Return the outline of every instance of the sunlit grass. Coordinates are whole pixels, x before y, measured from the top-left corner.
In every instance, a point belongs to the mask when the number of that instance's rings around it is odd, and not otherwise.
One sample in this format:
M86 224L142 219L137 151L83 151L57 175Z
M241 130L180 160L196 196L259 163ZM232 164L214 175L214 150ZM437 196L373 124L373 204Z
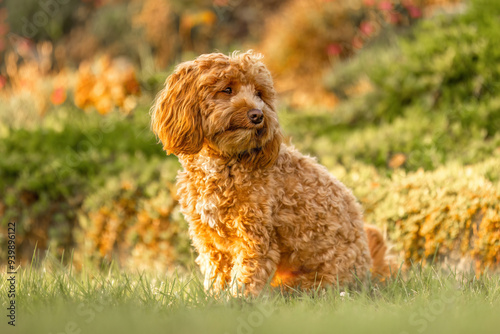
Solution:
M217 296L205 293L200 277L195 270L189 274L150 272L121 272L114 264L98 269L77 271L52 259L46 259L30 268L19 268L17 276L17 333L138 333L142 332L195 333L306 333L311 332L438 333L498 333L498 315L500 311L500 278L498 274L486 273L478 277L472 272L460 272L417 265L382 285L367 283L346 290L334 286L322 291L286 293L270 289L257 298L233 297L227 290ZM0 291L7 291L6 278L2 270ZM4 306L8 298L3 292L0 297ZM5 322L2 327L12 330Z

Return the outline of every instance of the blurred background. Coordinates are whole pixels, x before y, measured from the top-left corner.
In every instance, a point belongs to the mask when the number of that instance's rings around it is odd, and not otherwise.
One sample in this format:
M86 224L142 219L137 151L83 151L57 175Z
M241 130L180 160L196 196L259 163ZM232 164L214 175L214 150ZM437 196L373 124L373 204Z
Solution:
M500 93L500 2L483 0L248 0L0 0L0 243L4 246L8 221L17 222L18 257L27 264L34 254L72 260L77 267L114 261L123 268L157 268L170 270L189 267L195 258L187 234L187 225L179 211L175 194L175 175L180 167L176 157L164 155L149 128L149 107L175 65L203 53L253 49L264 54L280 97L280 120L288 139L302 151L314 155L355 192L365 210L366 221L378 225L394 245L393 251L402 262L438 260L445 264L472 266L479 270L500 265ZM0 247L0 260L5 260L7 247Z

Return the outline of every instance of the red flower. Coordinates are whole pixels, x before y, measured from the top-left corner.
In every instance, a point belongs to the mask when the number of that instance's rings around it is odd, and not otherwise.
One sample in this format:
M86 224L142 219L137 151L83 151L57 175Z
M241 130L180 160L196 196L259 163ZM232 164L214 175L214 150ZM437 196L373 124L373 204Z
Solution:
M0 35L2 35L2 36L6 34L8 31L9 30L7 24L1 23L0 24Z
M228 6L229 0L213 0L213 5L220 7L223 7Z
M389 11L393 9L393 6L391 2L389 1L381 1L379 4L379 9L382 10Z
M4 76L0 75L0 89L1 89L6 85L7 81L7 80Z
M396 24L400 23L401 19L401 18L400 14L396 12L392 12L387 18L387 21L390 23L395 25Z
M370 22L364 21L366 22L362 22L360 26L360 30L363 34L367 36L371 36L374 33L375 29L375 28L371 22Z
M327 51L328 55L332 56L336 56L340 55L342 51L342 46L339 44L335 43L327 46Z
M410 5L411 6L407 6L407 9L409 14L411 18L420 18L422 15L422 11L418 7Z

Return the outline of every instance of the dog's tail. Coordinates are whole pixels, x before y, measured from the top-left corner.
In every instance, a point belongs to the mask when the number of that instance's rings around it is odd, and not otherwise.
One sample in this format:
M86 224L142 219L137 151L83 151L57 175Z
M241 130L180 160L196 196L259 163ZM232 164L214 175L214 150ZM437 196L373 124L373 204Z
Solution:
M370 253L372 260L372 267L371 271L373 276L382 280L391 276L391 274L395 274L394 270L397 270L393 262L388 253L387 244L382 234L378 228L374 226L369 224L365 224L364 227L367 236Z

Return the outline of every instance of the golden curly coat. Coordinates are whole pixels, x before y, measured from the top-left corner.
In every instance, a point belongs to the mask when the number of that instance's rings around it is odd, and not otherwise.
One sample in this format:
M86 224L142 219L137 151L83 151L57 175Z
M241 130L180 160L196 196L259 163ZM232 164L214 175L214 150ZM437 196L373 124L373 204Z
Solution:
M180 64L166 80L165 88L159 93L151 112L153 130L161 141L166 152L178 156L184 169L178 175L178 193L182 210L189 223L190 236L199 255L196 261L205 276L205 288L214 287L217 291L227 285L237 288L244 286L246 292L256 296L268 281L275 285L311 288L321 285L353 282L355 278L364 279L369 270L378 275L387 275L389 268L385 259L386 247L380 232L373 227L364 225L360 206L351 192L314 159L303 155L292 147L284 145L275 106L276 95L270 73L260 60L261 56L251 52L227 56L219 53L201 55L197 59Z

